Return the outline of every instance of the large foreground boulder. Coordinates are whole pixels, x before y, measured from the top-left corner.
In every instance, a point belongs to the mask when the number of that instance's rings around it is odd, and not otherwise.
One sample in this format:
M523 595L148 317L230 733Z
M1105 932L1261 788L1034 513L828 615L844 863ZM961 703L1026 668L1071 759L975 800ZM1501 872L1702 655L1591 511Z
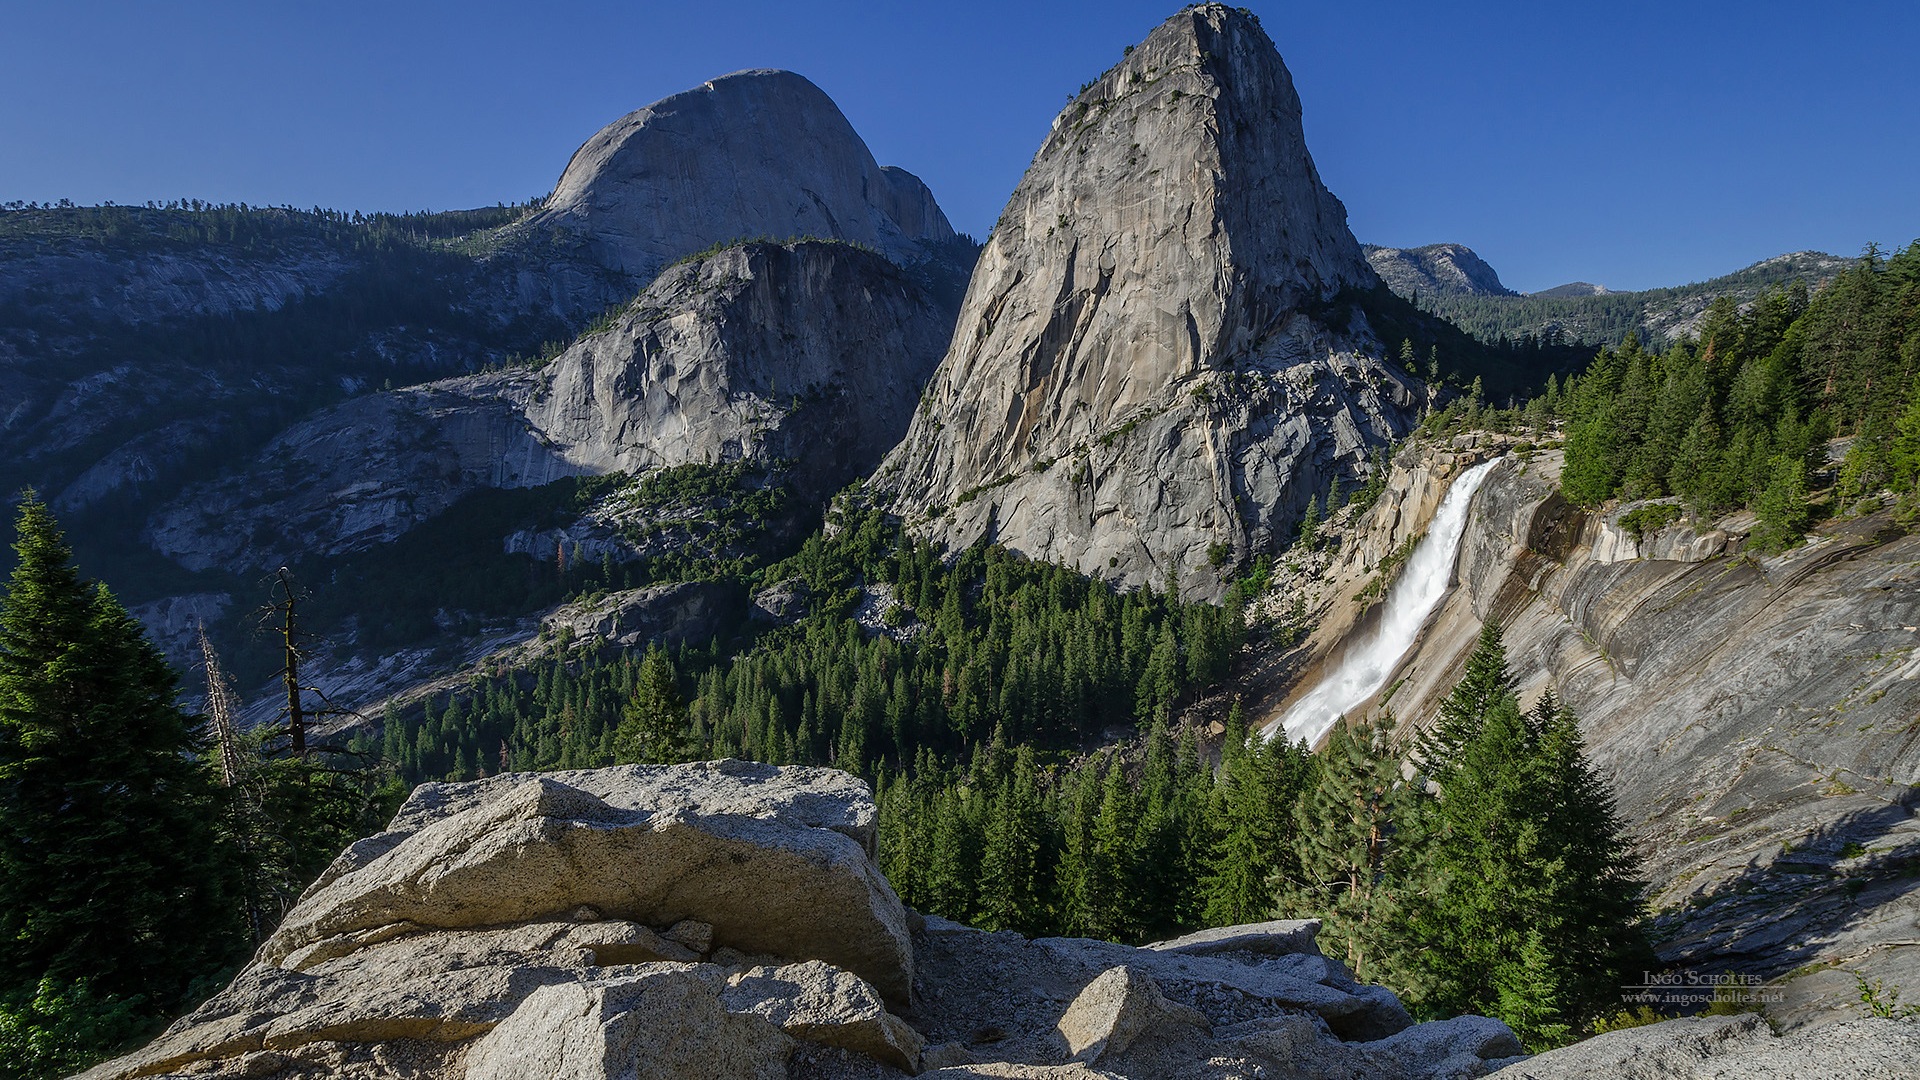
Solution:
M1475 1016L1415 1026L1391 991L1357 983L1338 961L1319 953L1312 920L1223 928L1140 948L1099 941L989 933L905 911L872 862L876 807L865 783L834 770L723 762L498 777L418 788L385 831L343 852L234 981L144 1049L93 1069L88 1080L175 1076L300 1080L897 1080L914 1075L1182 1080L1357 1080L1460 1080L1488 1074L1521 1052L1505 1025Z
M745 952L826 961L869 980L888 1000L905 1004L911 991L912 958L903 908L868 856L874 814L866 785L842 772L726 761L677 767L633 766L592 772L502 776L470 784L422 786L386 832L354 846L304 898L260 951L263 962L296 967L311 949L336 950L357 935L393 926L448 929L531 922L588 907L603 915L664 927L692 917L712 926L715 943Z

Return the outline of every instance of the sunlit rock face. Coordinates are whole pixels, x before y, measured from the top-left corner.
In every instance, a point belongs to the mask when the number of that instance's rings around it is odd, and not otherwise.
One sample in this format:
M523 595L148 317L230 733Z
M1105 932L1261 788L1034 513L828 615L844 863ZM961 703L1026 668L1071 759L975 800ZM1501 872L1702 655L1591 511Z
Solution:
M559 240L578 239L604 265L646 280L677 259L718 243L749 237L838 239L872 247L898 262L914 259L918 242L951 239L953 231L926 186L905 170L881 166L832 100L805 77L782 70L750 70L723 76L625 115L596 133L574 154L533 227Z
M1322 185L1303 141L1300 100L1275 46L1252 16L1211 4L1176 14L1063 110L995 227L976 268L951 345L911 430L876 479L913 527L957 545L988 535L1029 556L1060 561L1128 584L1161 583L1174 574L1189 595L1218 591L1214 553L1258 551L1289 531L1310 495L1336 471L1355 472L1369 447L1406 430L1413 418L1411 392L1385 364L1366 322L1334 299L1343 288L1372 286L1376 280L1346 224L1345 207Z

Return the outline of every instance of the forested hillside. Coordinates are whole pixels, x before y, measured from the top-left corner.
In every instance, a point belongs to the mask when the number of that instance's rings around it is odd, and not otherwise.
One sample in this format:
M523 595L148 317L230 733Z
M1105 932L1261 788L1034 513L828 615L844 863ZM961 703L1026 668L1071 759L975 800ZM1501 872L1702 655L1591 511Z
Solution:
M1574 290L1503 296L1432 290L1411 294L1418 306L1459 326L1478 340L1491 342L1531 340L1547 344L1617 345L1636 334L1646 343L1659 345L1697 334L1703 314L1720 297L1744 305L1768 290L1802 285L1812 290L1844 270L1847 261L1813 251L1771 258L1735 273L1694 284L1640 291Z
M1590 506L1611 498L1650 499L1672 496L1695 517L1708 520L1734 509L1751 508L1760 518L1754 540L1765 550L1795 541L1815 514L1843 512L1881 491L1892 491L1911 517L1920 475L1920 247L1920 241L1885 259L1873 250L1811 300L1801 288L1774 290L1743 311L1726 298L1716 303L1698 337L1655 352L1634 340L1602 351L1586 373L1569 381L1552 404L1567 417L1567 446L1563 487L1570 500ZM1826 500L1808 501L1829 466L1828 440L1839 437L1846 449Z

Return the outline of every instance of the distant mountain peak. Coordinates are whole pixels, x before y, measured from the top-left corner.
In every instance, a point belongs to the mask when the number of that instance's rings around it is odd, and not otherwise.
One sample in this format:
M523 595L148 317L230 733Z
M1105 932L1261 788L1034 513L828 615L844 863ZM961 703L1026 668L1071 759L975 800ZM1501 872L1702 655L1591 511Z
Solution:
M851 242L874 248L898 262L912 261L920 242L950 240L954 232L924 183L907 170L881 167L832 99L805 77L787 70L753 69L721 76L630 113L603 127L574 153L532 229L581 239L597 263L646 280L676 260L716 244L749 237L781 239L810 236Z
M1576 281L1525 295L1541 298L1555 299L1607 295L1617 292L1605 286L1582 281Z
M1363 244L1363 249L1374 270L1393 291L1405 297L1436 294L1509 296L1517 295L1500 281L1497 272L1471 249L1462 244L1440 243L1405 249Z

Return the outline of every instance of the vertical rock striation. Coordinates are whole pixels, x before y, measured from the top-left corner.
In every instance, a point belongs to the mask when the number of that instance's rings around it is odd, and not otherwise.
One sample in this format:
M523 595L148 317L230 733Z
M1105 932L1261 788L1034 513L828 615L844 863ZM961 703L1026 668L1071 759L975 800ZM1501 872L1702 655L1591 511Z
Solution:
M1218 4L1176 14L1063 110L1002 215L976 268L955 335L910 432L882 469L878 485L914 526L957 545L988 535L1019 551L1139 585L1178 572L1190 594L1218 588L1205 568L1218 544L1244 555L1279 540L1329 474L1354 471L1370 446L1401 433L1411 421L1411 393L1382 362L1372 334L1336 298L1342 289L1376 283L1338 201L1321 183L1304 143L1300 103L1286 67L1256 19Z

